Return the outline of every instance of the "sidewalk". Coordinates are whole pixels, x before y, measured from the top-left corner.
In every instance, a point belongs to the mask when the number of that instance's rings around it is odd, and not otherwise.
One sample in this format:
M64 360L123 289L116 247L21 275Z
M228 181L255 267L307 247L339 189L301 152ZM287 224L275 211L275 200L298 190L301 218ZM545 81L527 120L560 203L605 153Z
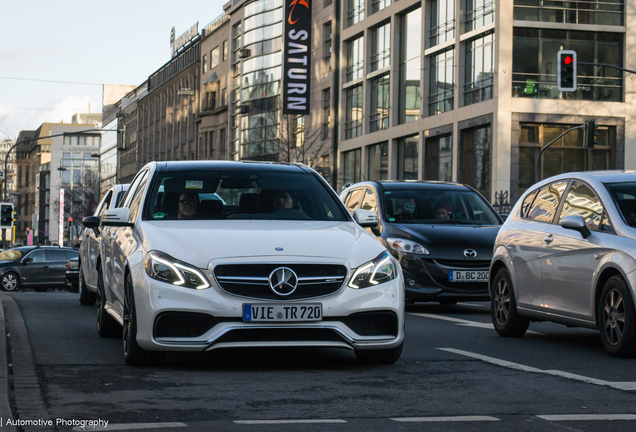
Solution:
M9 374L8 353L8 338L4 308L4 303L6 296L2 295L0 298L1 302L0 306L0 335L3 335L0 338L0 416L2 419L1 429L13 432L16 430L14 426L6 426L5 423L7 419L13 419L9 402Z

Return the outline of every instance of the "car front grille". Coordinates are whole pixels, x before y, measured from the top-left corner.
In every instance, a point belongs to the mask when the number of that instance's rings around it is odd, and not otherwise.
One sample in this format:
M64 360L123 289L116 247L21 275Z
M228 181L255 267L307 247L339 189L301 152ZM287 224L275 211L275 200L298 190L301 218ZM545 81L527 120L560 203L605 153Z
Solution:
M271 300L294 300L315 298L330 295L340 290L344 283L347 273L347 269L344 265L332 264L224 264L214 267L214 276L220 287L229 294L256 299ZM293 270L298 279L298 287L290 294L285 296L277 294L270 288L269 277L272 272L281 266Z
M468 294L482 294L487 295L488 291L488 284L486 281L482 282L449 282L449 271L465 269L488 271L490 263L490 261L448 260L420 259L423 265L430 278L439 286L445 288L447 292L452 293L459 294L463 293Z
M470 259L462 260L450 260L438 259L433 261L439 266L448 267L454 269L488 269L490 265L490 260L468 260Z

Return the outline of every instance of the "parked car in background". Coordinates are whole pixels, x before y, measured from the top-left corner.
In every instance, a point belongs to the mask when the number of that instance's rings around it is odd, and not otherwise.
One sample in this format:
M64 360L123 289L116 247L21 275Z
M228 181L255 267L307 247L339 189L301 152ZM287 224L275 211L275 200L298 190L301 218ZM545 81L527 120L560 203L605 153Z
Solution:
M613 356L636 357L636 310L634 306L636 277L636 171L598 171L600 172L568 173L550 178L530 188L518 201L499 233L491 266L491 314L495 329L501 336L520 337L524 335L531 321L550 321L567 325L598 329L603 346Z
M97 270L96 265L99 255L101 238L99 234L99 221L103 216L106 210L118 207L130 184L120 184L114 186L107 192L102 200L97 207L93 216L89 216L83 220L93 221L97 221L97 225L93 228L89 229L85 229L81 239L81 244L79 248L80 259L79 260L78 283L79 302L83 305L95 305L97 289Z
M137 365L147 363L156 351L202 351L233 347L260 347L317 346L353 350L360 361L366 363L394 363L401 356L404 337L404 284L399 265L360 225L376 224L375 213L359 210L351 217L332 189L317 172L303 165L209 161L150 162L135 176L121 208L107 210L101 220L102 234L100 261L97 265L99 294L98 331L104 337L122 335L126 364ZM221 199L205 199L216 192Z
M17 291L23 288L32 288L40 292L46 291L48 288L67 287L68 283L66 277L67 264L69 260L78 257L78 252L71 248L52 246L24 246L7 250L0 253L0 277L1 283L0 288L4 291Z
M351 213L360 208L377 213L378 225L367 228L400 263L404 273L407 303L436 301L444 305L451 305L462 300L489 300L488 287L488 271L497 232L503 222L490 205L477 191L466 185L444 182L400 181L369 181L353 184L339 195Z
M79 256L68 261L67 266L66 274L66 278L69 284L70 290L71 292L75 293L79 292Z

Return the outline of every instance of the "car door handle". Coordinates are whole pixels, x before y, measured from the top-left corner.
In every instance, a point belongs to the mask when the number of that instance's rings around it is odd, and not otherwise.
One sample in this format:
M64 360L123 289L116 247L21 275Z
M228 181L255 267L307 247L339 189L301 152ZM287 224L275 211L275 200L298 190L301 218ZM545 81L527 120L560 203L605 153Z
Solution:
M548 244L552 242L553 240L553 235L551 234L549 234L544 237L544 242L548 243Z

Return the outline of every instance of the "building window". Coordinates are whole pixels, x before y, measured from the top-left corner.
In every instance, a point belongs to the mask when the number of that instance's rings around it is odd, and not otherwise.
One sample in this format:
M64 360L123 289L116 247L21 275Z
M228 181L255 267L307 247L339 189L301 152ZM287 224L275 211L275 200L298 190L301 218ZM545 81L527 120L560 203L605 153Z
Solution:
M365 0L348 0L347 25L348 26L354 25L364 19L364 10Z
M419 138L418 134L413 136L398 140L398 151L397 166L398 170L397 177L398 180L418 180L418 156Z
M66 171L62 171L62 183L63 185L67 185L70 184L70 171L68 170L64 170Z
M455 39L455 0L433 0L431 4L430 47Z
M399 83L398 87L399 91L399 108L398 123L401 124L407 123L418 119L420 115L420 91L422 34L421 7L401 17L400 40L405 42L400 44L400 50Z
M573 92L559 92L557 86L557 52L561 49L576 50L579 61L608 64L624 67L623 48L623 33L572 31L543 29L513 28L513 74L512 97L602 101L623 102L623 72L612 68L578 64L577 74L577 90Z
M226 41L223 41L223 46L222 44L223 50L222 56L222 61L227 61L228 57L228 40L224 40Z
M372 30L372 43L371 66L371 71L373 71L384 68L389 66L390 62L390 23L377 27Z
M491 125L487 125L480 127L462 131L461 152L461 182L470 185L476 189L488 200L490 200L491 144L492 140Z
M332 26L331 22L329 22L323 26L324 38L324 52L323 52L325 67L325 71L330 71L332 68Z
M538 155L541 148L575 125L567 125L522 123L520 127L519 148L519 194L537 182L548 177L566 172L614 169L616 131L615 127L598 127L598 143L591 150L584 146L584 134L580 128L569 132L548 148L542 155L538 180L535 173Z
M487 35L466 42L466 63L464 93L464 105L469 105L491 99L492 97L494 74L494 34Z
M452 181L452 135L450 134L427 139L425 146L425 180Z
M305 138L305 128L304 130L305 123L305 119L304 115L299 115L295 117L292 125L293 129L293 141L296 147L300 147L304 144Z
M25 167L25 187L28 188L30 183L30 167L31 166L27 165Z
M388 143L384 142L376 145L368 146L368 157L367 164L368 180L388 180L388 166L389 162L388 153Z
M331 89L327 89L323 91L323 130L322 134L323 140L327 139L329 135L330 120L331 106Z
M345 131L345 139L351 139L362 135L362 120L363 104L362 85L355 85L357 86L350 87L346 89L346 108Z
M324 0L324 2L323 7L327 7L331 5L333 0Z
M387 7L391 4L391 0L371 0L371 14L375 13Z
M465 0L465 11L463 19L464 23L464 28L463 32L465 33L492 23L494 22L495 14L494 12L495 8L495 0Z
M566 2L560 1L530 0L514 0L514 20L537 21L560 23L583 24L610 25L619 26L624 25L624 0L571 0Z
M351 41L347 45L347 64L345 82L347 82L364 77L363 76L364 62L364 37L360 37Z
M389 95L390 81L388 73L382 76L371 79L371 103L370 124L370 131L373 132L380 130L387 129L389 126Z
M204 54L202 58L202 73L206 73L208 69L208 58L207 54Z
M343 184L349 184L356 183L361 181L361 149L357 149L353 150L343 153Z
M18 174L17 183L18 183L17 187L20 188L22 187L22 165L18 165Z
M227 89L225 88L223 88L221 92L221 106L227 106Z
M210 62L211 60L210 69L211 69L219 65L219 47L217 46L211 51L211 55Z
M454 108L454 60L455 48L430 56L431 67L430 72L429 113L429 115L434 115L453 110Z

